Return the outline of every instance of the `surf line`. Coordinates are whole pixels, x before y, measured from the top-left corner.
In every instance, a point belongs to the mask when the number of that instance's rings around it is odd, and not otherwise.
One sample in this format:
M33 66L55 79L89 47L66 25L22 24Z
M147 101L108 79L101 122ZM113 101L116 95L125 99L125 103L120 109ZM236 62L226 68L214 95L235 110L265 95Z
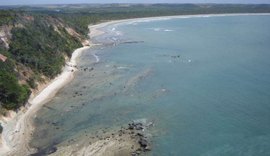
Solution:
M95 57L96 61L95 63L97 63L101 60L100 59L95 53L91 54Z

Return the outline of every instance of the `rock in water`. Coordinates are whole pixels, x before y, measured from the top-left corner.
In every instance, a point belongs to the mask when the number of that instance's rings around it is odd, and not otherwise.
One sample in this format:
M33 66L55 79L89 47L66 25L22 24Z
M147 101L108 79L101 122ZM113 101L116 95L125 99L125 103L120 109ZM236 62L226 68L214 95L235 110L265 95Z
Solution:
M146 148L148 145L148 141L144 138L140 138L139 143L141 147Z
M50 154L51 154L56 152L57 150L57 148L56 147L52 147L52 148L48 150L49 151L45 153Z

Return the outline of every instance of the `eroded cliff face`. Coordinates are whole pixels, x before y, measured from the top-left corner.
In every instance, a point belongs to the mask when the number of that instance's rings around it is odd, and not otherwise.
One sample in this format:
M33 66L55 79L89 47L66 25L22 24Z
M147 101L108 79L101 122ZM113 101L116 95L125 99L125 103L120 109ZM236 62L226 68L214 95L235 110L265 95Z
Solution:
M12 26L6 25L2 25L4 26L0 26L0 46L1 46L7 49L9 48L9 44L11 37L11 32Z
M12 28L16 27L19 28L25 28L25 24L30 22L34 22L35 18L32 16L21 16L17 23L13 25L4 25L0 26L0 47L5 47L3 48L9 49L9 44L12 37L12 33L11 32ZM59 31L59 28L63 28L67 31L69 35L76 38L86 45L89 45L89 43L87 39L85 38L83 34L80 34L77 32L71 27L66 24L65 23L62 19L50 17L47 17L43 20L47 23L45 24L51 25L54 27L54 31L55 31L61 35L62 35L61 31Z

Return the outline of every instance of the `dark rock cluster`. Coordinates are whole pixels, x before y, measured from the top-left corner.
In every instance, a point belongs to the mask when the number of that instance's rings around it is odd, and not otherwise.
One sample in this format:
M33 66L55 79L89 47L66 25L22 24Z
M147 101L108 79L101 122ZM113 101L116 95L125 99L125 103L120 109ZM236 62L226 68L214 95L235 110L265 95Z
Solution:
M81 71L85 71L83 72L89 71L90 72L94 70L94 67L88 67L80 66L78 69Z
M133 156L137 156L141 154L142 152L146 152L151 150L150 139L145 135L144 131L147 126L148 128L148 125L152 125L152 123L147 125L143 124L145 123L139 122L131 122L133 123L129 123L128 126L127 130L129 130L131 135L133 135L137 141L138 145L139 143L140 148L136 149L135 151L130 154Z
M144 128L143 129L143 124L141 123L137 123L133 122L129 124L127 125L129 125L128 129L133 130L143 130Z

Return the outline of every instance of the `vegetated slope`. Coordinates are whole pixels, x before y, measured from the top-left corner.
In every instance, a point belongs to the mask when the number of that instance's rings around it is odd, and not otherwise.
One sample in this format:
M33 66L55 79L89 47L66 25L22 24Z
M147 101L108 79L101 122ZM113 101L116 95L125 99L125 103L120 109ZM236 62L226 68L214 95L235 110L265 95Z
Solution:
M37 86L37 82L41 82L48 78L51 79L61 72L61 70L65 62L65 58L70 57L74 49L82 46L81 41L83 37L74 36L67 31L70 27L61 20L47 15L40 15L27 13L16 11L2 11L0 13L0 30L1 34L0 49L0 54L8 58L5 61L0 59L0 109L3 114L5 110L12 110L17 109L25 103L29 97L31 90Z

